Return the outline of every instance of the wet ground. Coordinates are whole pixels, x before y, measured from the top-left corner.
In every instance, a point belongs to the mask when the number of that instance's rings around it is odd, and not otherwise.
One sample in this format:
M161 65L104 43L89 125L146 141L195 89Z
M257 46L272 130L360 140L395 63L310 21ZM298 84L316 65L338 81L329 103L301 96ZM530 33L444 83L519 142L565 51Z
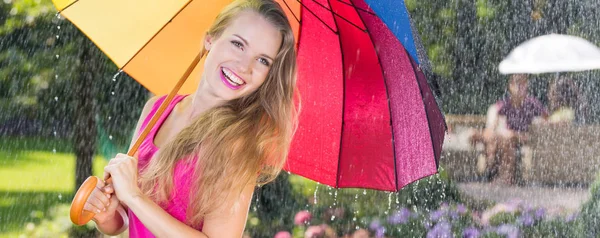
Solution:
M483 201L491 201L500 203L504 203L513 200L520 200L535 207L542 207L546 209L549 215L569 214L578 211L580 207L590 197L588 188L564 187L523 186L512 186L489 183L472 182L470 183L459 183L458 186L462 192L476 200Z

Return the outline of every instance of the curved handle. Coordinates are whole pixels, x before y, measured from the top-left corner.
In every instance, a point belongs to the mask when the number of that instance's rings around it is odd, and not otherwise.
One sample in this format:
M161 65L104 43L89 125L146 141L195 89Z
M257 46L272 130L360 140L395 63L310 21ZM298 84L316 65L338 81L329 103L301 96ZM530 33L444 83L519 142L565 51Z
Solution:
M70 218L73 223L80 226L85 224L91 220L95 216L95 212L88 211L83 209L86 202L96 186L99 180L96 176L91 176L86 179L77 192L72 202L70 210ZM130 149L128 153L129 156L134 156L137 150L147 135L161 116L174 97L205 53L204 49L200 54L197 55L184 74L179 80L178 82L168 95L150 121L136 140L134 144ZM110 174L106 179L106 184L110 183Z
M94 176L89 176L83 183L77 192L72 202L70 210L70 219L74 224L79 226L84 225L88 222L94 217L95 213L85 210L84 209L84 205L94 188L98 182L98 178Z

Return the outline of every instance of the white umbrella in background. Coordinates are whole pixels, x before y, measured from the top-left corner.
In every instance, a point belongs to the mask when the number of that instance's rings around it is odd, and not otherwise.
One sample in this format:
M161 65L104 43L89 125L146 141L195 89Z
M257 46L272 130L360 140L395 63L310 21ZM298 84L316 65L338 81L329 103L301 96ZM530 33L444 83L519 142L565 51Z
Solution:
M545 73L568 72L591 70L596 69L600 69L600 48L584 39L575 36L555 34L550 34L533 38L521 44L510 52L510 54L499 64L499 71L503 74L515 74L519 73L534 74Z

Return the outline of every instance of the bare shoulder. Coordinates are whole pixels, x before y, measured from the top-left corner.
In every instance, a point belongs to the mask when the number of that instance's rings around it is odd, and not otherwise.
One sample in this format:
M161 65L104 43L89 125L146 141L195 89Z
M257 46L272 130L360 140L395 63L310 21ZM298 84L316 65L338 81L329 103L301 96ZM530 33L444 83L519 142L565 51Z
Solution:
M148 115L152 109L152 108L154 105L162 96L153 96L146 102L139 119L137 123L141 123Z
M133 144L134 143L142 124L144 120L149 114L152 109L153 106L161 96L153 96L146 102L144 107L138 120L137 123L132 140L130 143L130 149Z
M142 125L141 124L148 115L152 109L153 106L161 96L153 96L147 101L144 107L138 120L138 126Z

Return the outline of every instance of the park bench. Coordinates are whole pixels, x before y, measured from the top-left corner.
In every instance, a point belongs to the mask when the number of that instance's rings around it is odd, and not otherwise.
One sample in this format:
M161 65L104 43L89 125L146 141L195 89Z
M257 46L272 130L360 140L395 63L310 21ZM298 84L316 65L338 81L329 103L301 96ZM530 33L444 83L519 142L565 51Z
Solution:
M600 126L594 125L541 124L532 126L530 130L531 140L520 151L517 176L523 184L544 184L548 185L571 184L588 185L595 180L597 174L600 170ZM444 143L440 164L448 173L451 178L457 181L480 181L484 172L485 160L483 153L483 144L472 145L469 140L474 131L485 128L485 115L445 115L449 130Z

